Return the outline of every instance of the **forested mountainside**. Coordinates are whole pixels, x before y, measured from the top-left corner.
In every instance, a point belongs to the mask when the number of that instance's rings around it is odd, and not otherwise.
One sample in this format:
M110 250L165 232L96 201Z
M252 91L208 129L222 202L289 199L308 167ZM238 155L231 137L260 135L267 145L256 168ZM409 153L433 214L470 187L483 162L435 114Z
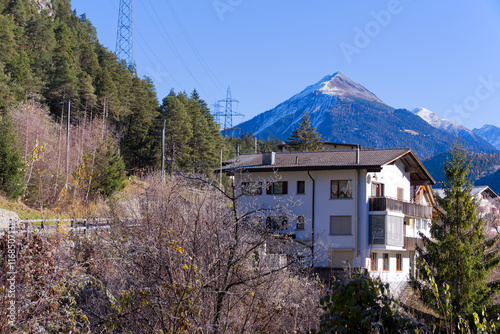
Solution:
M470 178L472 182L477 179L486 176L495 171L498 166L500 166L500 154L491 154L468 152L468 157L471 163L470 172ZM447 151L430 158L423 159L423 163L426 168L431 174L438 184L446 179L443 170L444 162L451 157L450 152Z
M69 0L54 0L50 3L36 3L30 0L0 0L0 110L4 112L22 101L38 102L48 107L49 113L54 120L59 120L65 112L67 101L71 100L71 121L73 125L84 119L99 119L111 127L119 138L120 152L128 169L155 167L160 165L161 134L163 119L167 118L168 146L174 160L183 168L208 170L216 164L212 155L217 156L222 142L221 137L206 104L195 91L191 94L171 92L159 107L154 85L149 78L139 78L133 66L117 59L116 55L99 43L96 30L85 15L78 16L71 8ZM172 124L174 118L187 124Z

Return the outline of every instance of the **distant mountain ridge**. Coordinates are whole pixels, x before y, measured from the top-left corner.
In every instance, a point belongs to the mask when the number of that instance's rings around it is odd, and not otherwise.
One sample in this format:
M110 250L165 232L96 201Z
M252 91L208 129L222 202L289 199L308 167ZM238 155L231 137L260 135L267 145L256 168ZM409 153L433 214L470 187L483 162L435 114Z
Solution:
M427 109L423 108L414 108L411 112L420 117L428 123L434 127L440 129L449 133L455 136L459 136L461 140L469 144L474 143L478 146L491 149L489 150L499 149L499 147L495 147L487 140L466 127L460 124L443 118L437 114ZM500 136L499 139L498 137L500 144Z
M478 135L484 138L496 148L500 150L500 128L493 125L485 124L482 128L478 129L473 129L473 132Z
M432 156L448 150L451 145L455 140L455 136L447 132L432 126L421 118L405 109L396 109L386 104L374 94L360 84L337 72L332 75L325 76L321 80L281 103L274 108L260 114L249 120L238 125L241 133L253 133L257 138L262 139L274 136L285 142L293 130L301 120L304 112L309 112L312 125L321 134L325 141L360 144L365 147L384 148L410 147L421 157ZM480 152L496 152L495 148L484 141L480 142L465 142L467 149Z

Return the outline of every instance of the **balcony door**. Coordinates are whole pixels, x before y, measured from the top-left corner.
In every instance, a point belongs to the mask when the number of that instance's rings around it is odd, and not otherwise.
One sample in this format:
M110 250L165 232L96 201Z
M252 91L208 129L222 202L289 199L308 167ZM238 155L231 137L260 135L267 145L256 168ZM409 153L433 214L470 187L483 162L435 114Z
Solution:
M376 182L372 183L372 191L371 196L374 197L384 197L384 184L380 183L374 183Z

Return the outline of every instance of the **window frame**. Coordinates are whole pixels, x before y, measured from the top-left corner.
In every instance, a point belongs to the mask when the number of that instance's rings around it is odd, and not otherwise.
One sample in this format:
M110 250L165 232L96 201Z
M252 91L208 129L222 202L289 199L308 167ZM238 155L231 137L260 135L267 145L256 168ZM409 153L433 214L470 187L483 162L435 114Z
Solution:
M269 195L287 195L288 193L288 181L277 181L269 184L266 189L266 194ZM276 192L276 186L279 184L281 184L281 192L279 193Z
M396 271L401 272L402 270L402 254L398 253L396 255Z
M329 235L332 236L351 236L353 235L352 228L352 216L348 215L334 215L330 216L330 228ZM349 223L349 232L347 233L343 233L343 224L346 222L344 221L339 222L342 224L340 228L342 231L342 233L334 233L333 228L331 228L335 225L333 219L336 219L334 218L341 219L348 219Z
M390 258L388 253L383 253L383 258L382 256L383 261L382 266L382 270L386 272L389 271L390 271L390 265L389 267Z
M353 184L352 179L340 179L336 180L331 180L330 185L330 199L352 199L353 197ZM340 183L343 182L347 182L348 190L351 193L347 193L351 196L341 196L341 187ZM334 184L336 188L336 196L334 196Z
M305 228L305 217L303 216L297 216L296 225L296 230L304 230Z
M385 187L384 183L376 182L372 182L371 193L371 197L384 197L385 195Z
M262 182L254 181L242 181L241 184L241 189L242 193L246 196L257 196L262 195ZM251 187L249 186L256 187L254 188L250 188ZM249 187L250 191L248 191L249 189Z
M296 194L299 195L305 195L305 181L301 180L299 180L297 181L297 185ZM301 190L300 192L298 191Z
M370 255L370 271L374 272L378 271L378 258L377 253L371 252Z
M284 216L267 216L265 221L266 225L266 230L269 231L286 231L288 228L288 217ZM274 225L276 224L277 226Z
M404 195L405 189L401 187L397 187L397 200L400 201L404 201Z

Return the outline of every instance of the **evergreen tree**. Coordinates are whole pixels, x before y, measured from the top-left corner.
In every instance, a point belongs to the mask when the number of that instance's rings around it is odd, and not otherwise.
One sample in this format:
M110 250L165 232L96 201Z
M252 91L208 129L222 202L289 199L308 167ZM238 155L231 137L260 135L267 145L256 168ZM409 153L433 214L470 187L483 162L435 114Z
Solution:
M155 145L155 124L158 113L158 103L153 84L148 77L143 81L136 77L133 77L133 94L136 98L132 101L131 108L131 113L127 116L123 122L124 132L121 142L121 151L128 169L135 168L139 168L155 166L155 158L157 158L157 150L159 145Z
M3 113L6 108L16 102L15 96L15 92L19 92L19 87L14 83L12 83L10 76L5 73L3 64L0 61L0 113Z
M71 41L74 37L74 36L69 28L66 24L61 24L56 31L57 41L57 46L54 52L53 60L54 62L54 68L52 72L51 85L50 90L48 93L52 109L51 111L59 110L61 101L68 99L75 100L78 92L78 81L77 77L80 71L71 47Z
M491 298L497 291L485 283L490 272L500 264L499 252L493 248L497 245L498 238L487 239L488 231L484 230L483 220L478 216L478 204L470 194L472 186L468 178L470 163L467 159L466 151L457 143L451 148L451 158L445 162L444 169L446 180L442 186L444 190L444 198L437 197L438 204L445 212L437 211L439 219L432 222L431 232L433 240L422 235L424 245L423 249L418 249L420 256L417 266L421 273L426 273L426 263L438 287L442 287L447 283L450 288L450 302L453 320L456 327L459 316L465 318L475 312L481 313L482 308L491 304ZM422 300L431 307L436 305L436 300L429 285L413 279L413 283L421 292ZM446 302L444 296L440 296L442 303Z
M214 169L219 164L219 153L221 146L222 138L205 102L199 98L198 91L194 90L188 102L187 108L191 119L192 130L193 134L188 143L191 150L190 160L190 167L195 172L202 173L206 173Z
M6 70L10 71L14 65L17 55L16 49L17 49L14 32L15 26L12 18L0 14L0 62L3 63Z
M289 144L292 151L316 151L321 150L321 142L322 140L321 135L315 132L316 129L311 126L309 115L306 111L303 116L303 121L297 125L300 127L294 129L289 139Z
M126 179L125 170L125 165L121 157L118 152L118 149L111 139L106 139L101 146L96 152L96 157L94 171L95 178L91 187L91 193L95 194L99 194L105 197L109 197L118 191L124 188Z
M192 136L192 127L190 123L190 119L183 101L187 100L184 94L180 93L177 97L173 89L165 99L160 107L160 119L165 119L165 129L166 137L165 141L167 162L167 168L172 169L174 161L178 167L183 168L189 163L190 148L188 142Z
M15 145L16 138L13 132L11 122L7 115L4 115L0 123L0 191L10 198L13 199L17 198L21 193L23 182L23 164L21 160L21 155Z

